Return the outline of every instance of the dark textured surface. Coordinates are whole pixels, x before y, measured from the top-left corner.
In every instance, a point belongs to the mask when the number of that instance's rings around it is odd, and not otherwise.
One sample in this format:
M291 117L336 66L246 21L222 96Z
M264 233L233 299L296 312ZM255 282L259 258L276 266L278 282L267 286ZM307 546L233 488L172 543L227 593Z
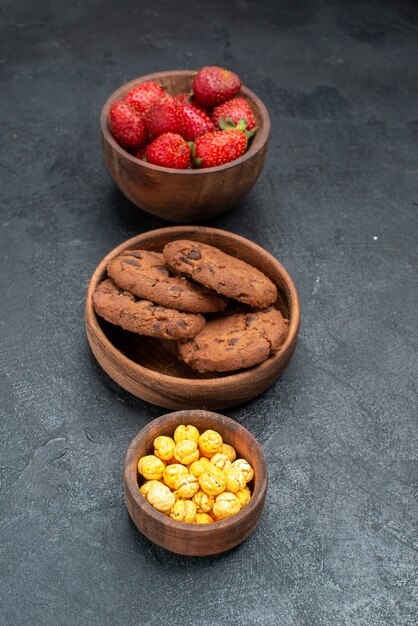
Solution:
M89 0L66 3L3 0L0 6L3 144L1 159L1 271L0 574L0 625L218 625L266 626L409 625L414 624L414 578L413 491L417 405L418 91L418 6L412 2L281 1L208 3ZM142 426L165 411L132 398L104 376L89 352L83 328L83 301L89 277L103 255L128 237L165 224L135 209L115 188L102 165L98 123L100 109L108 94L124 81L155 70L189 68L216 63L231 67L267 103L273 120L271 146L266 169L250 196L237 209L210 223L254 239L273 253L290 272L300 292L303 319L299 344L292 362L276 386L250 404L226 413L250 429L264 447L272 476L266 508L257 532L244 544L224 556L194 560L171 555L147 542L131 525L122 501L122 461L129 442Z

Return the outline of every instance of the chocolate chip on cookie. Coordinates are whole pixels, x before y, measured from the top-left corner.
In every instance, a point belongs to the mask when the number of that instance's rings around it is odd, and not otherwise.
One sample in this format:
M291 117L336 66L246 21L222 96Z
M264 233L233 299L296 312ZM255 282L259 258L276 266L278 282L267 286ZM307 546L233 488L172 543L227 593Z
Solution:
M262 362L279 349L287 336L288 328L288 323L277 309L271 307L263 311L245 314L239 313L207 322L206 326L194 339L178 344L179 357L194 369L200 372L221 372L237 370L250 367Z
M166 245L163 251L166 264L176 272L183 273L207 287L227 297L232 298L258 308L264 308L274 303L277 298L277 288L270 279L257 269L243 261L225 253L217 248L203 243L185 240L177 240Z
M93 294L93 305L96 313L109 322L120 326L126 330L136 333L164 339L177 340L194 338L204 327L206 322L203 316L198 314L190 314L156 305L146 300L138 300L132 293L119 289L111 279L106 279L98 287Z
M166 307L194 313L203 313L216 312L224 310L226 303L223 297L197 284L192 283L189 279L172 274L165 265L164 256L160 253L144 250L127 250L108 263L108 273L118 287L129 291L140 298L146 299Z

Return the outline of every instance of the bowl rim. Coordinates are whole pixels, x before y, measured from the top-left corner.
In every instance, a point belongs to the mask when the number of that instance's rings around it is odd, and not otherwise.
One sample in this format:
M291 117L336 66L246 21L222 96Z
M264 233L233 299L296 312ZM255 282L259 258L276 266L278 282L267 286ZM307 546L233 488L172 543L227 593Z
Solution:
M103 139L109 143L114 151L131 163L152 171L171 173L179 175L188 175L192 176L204 173L214 173L223 171L236 166L246 161L263 148L269 138L271 124L268 110L260 98L251 90L247 87L241 86L239 94L243 94L255 102L261 113L263 120L263 126L257 130L257 144L255 145L253 140L248 150L240 157L228 163L218 166L209 168L187 169L180 169L164 167L148 163L138 159L133 156L119 145L114 138L110 130L108 121L111 104L123 94L138 84L169 76L180 75L194 77L198 70L171 70L152 73L138 77L122 85L109 96L102 108L100 116L100 123Z
M227 384L238 382L245 383L246 379L251 378L255 372L262 374L264 369L268 371L272 366L291 346L295 340L299 329L300 321L300 305L296 288L289 274L277 259L259 245L237 234L217 228L188 225L164 227L145 232L128 239L112 250L100 261L93 273L87 290L85 307L86 313L85 318L89 312L89 321L94 327L94 332L98 335L108 351L117 353L118 359L129 368L137 372L138 377L144 376L157 382L164 380L175 382L179 388L200 387L203 382L206 388L223 387ZM289 309L293 312L289 324L289 328L287 337L280 350L261 363L250 368L234 373L208 379L179 377L154 371L139 364L123 354L110 340L100 326L92 304L92 295L95 289L100 283L108 262L136 242L139 238L162 235L168 230L172 232L182 232L189 229L204 234L218 234L234 238L246 246L267 256L272 263L278 268L288 290ZM185 239L186 235L181 236Z
M123 472L125 488L129 490L130 495L139 509L144 509L149 517L155 522L167 525L175 524L175 528L186 530L195 533L206 533L211 534L215 530L228 530L229 527L234 526L241 520L249 516L260 507L263 507L268 485L268 465L262 447L252 433L238 422L222 414L201 409L186 409L167 413L151 421L140 430L131 442L125 455ZM203 417L207 415L215 419L221 418L223 423L230 424L235 429L243 431L249 436L252 446L255 451L264 474L260 477L258 486L252 493L250 501L237 513L231 517L208 524L195 525L174 520L155 509L140 492L136 477L137 471L132 471L137 464L134 459L134 453L140 443L147 437L153 425L166 423L167 418L177 417L181 420L187 419L187 415L193 413Z

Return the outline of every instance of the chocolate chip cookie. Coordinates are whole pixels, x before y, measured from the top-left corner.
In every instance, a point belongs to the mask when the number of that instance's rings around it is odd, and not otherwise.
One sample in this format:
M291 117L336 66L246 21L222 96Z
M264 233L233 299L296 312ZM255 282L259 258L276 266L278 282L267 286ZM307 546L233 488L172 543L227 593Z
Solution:
M288 323L277 309L271 307L263 311L244 314L239 313L207 322L206 326L194 339L178 344L179 357L194 369L200 372L221 372L237 370L250 367L262 362L275 352L277 352L287 336L288 328Z
M198 242L183 240L177 240L166 245L163 252L166 263L176 272L183 273L207 287L223 295L258 308L265 308L274 303L277 297L277 289L273 282L257 269L243 261L225 253L218 248Z
M119 289L111 279L106 279L98 287L93 295L93 305L96 313L109 322L120 326L126 330L136 333L164 339L176 340L194 338L204 327L206 322L204 316L197 314L190 314L156 305L146 300L139 300L133 294Z
M223 297L197 284L192 283L189 279L172 274L166 266L163 255L152 251L142 250L128 250L111 261L108 266L108 274L121 289L127 290L139 297L169 308L195 313L205 313L221 311L225 308L226 303Z

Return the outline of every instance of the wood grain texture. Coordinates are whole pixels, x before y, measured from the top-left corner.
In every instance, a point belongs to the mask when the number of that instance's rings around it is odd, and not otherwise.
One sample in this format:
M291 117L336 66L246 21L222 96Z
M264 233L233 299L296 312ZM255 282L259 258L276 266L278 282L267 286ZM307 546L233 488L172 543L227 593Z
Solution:
M242 197L248 193L261 173L266 158L270 129L270 119L266 108L259 98L248 88L242 87L239 94L248 100L254 112L258 130L247 151L243 156L230 163L217 167L192 170L180 170L165 168L141 161L132 156L118 145L111 134L109 124L109 111L112 103L122 98L134 85L151 80L158 82L172 94L190 91L195 71L171 71L155 73L140 77L123 85L110 96L101 111L101 128L104 158L108 171L119 188L134 204L148 212L169 221L194 222L221 214L236 204Z
M268 482L268 471L263 451L255 438L241 425L225 416L207 411L184 410L164 415L151 422L141 430L132 442L126 454L124 470L125 502L129 513L136 527L149 539L160 546L176 553L192 556L206 556L221 553L234 547L246 539L255 529L259 521L264 505ZM195 525L175 521L154 509L139 492L139 487L143 481L137 470L137 463L142 456L153 453L153 439L159 435L172 436L175 429L179 424L193 424L202 432L207 429L216 430L221 434L225 442L231 444L237 450L237 458L245 458L254 469L254 479L248 484L253 494L250 502L237 514L225 520L206 525Z
M109 376L125 389L138 397L163 407L176 409L193 408L218 409L238 405L259 395L274 383L291 358L296 345L300 319L300 312L298 296L292 280L281 264L269 253L249 240L229 232L211 228L194 226L180 226L160 229L139 235L123 243L108 254L99 264L92 276L86 297L85 318L87 337L94 356ZM213 245L255 266L269 277L278 287L278 298L275 306L289 319L289 333L281 349L264 362L249 369L234 373L201 375L177 359L177 347L170 341L161 341L133 334L104 322L97 317L92 306L92 295L98 285L106 276L106 268L109 261L126 249L141 248L157 251L161 251L165 244L176 239L192 239Z

